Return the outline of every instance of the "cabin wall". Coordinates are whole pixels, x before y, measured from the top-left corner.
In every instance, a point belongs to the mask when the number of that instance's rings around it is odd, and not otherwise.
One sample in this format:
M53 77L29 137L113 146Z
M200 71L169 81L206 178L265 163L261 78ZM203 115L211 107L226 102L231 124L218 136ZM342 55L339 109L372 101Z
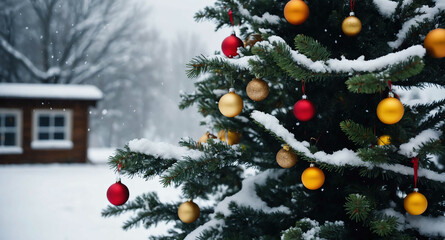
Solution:
M62 163L85 163L87 160L89 106L94 105L94 101L59 100L20 99L5 99L0 98L0 108L14 108L22 110L22 144L23 154L0 154L0 164L21 163L53 163L57 162ZM34 109L72 109L72 129L71 140L74 146L70 149L32 149L31 146L33 125L32 120L32 114Z

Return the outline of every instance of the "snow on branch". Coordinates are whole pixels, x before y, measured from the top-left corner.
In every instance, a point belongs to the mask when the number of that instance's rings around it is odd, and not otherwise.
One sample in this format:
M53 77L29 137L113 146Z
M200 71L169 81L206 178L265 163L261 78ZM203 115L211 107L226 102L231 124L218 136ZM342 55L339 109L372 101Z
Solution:
M380 14L388 18L390 18L392 14L394 14L395 11L398 4L396 2L388 0L373 0L374 3L376 7Z
M45 72L37 68L27 57L17 50L7 42L4 38L0 36L0 46L9 54L24 65L31 73L31 74L40 79L43 80L49 79L53 77L59 76L61 75L61 71L59 67L52 67L50 68Z
M190 149L185 147L178 146L163 142L154 142L147 139L134 139L127 144L131 151L149 155L151 155L157 158L168 159L173 159L180 160L185 158L183 157L189 157L193 159L198 159L203 156L203 153L197 150Z
M389 42L388 41L388 45L394 49L400 47L406 38L408 32L412 27L416 27L421 23L424 21L428 20L432 20L435 16L445 9L445 1L443 0L435 0L436 4L436 6L430 7L426 5L423 6L417 10L418 15L417 15L405 22L402 26L402 27L397 34L397 38L395 41Z
M280 124L277 118L271 115L256 110L251 113L251 117L257 122L262 125L268 130L274 133L288 144L295 150L316 161L340 167L348 166L357 167L365 167L370 168L377 167L403 175L413 175L414 173L412 167L408 167L400 164L372 164L361 160L357 153L346 148L335 152L331 154L328 154L322 151L311 153L309 149L309 143L305 141L301 142L295 139L294 135L291 133ZM445 182L445 173L439 173L426 169L419 169L417 174L421 177L424 177L434 181ZM425 140L425 137L421 138Z
M422 235L435 236L439 235L440 236L445 237L445 216L434 217L418 216L413 216L408 214L404 215L402 213L396 212L393 208L389 208L381 211L385 215L396 217L398 220L399 226L403 229L417 228Z
M264 185L267 179L277 179L280 175L284 173L284 170L269 169L265 171L253 176L247 178L243 180L241 190L235 194L224 199L216 205L214 213L210 215L211 220L203 225L197 228L186 236L185 240L197 239L201 233L207 229L220 225L224 225L224 221L215 219L216 213L221 213L227 216L231 215L232 213L229 209L229 204L234 201L237 205L250 207L256 210L260 211L260 210L266 213L279 212L290 214L290 210L286 206L275 207L271 208L257 195L255 189L256 185Z
M282 38L277 36L269 36L268 41L264 41L257 43L260 46L271 49L276 47L270 43L280 44L284 44L291 54L294 61L312 71L320 73L343 72L351 72L355 71L362 72L372 72L381 70L402 62L412 57L417 56L422 58L425 55L426 51L421 45L415 45L403 50L385 55L375 59L369 60L364 60L364 55L354 60L350 60L343 57L340 59L329 59L325 61L313 61L305 55L300 53L296 50L292 50Z
M436 130L428 129L423 131L418 135L416 137L412 138L406 143L400 145L398 153L406 156L410 158L416 156L417 154L415 150L420 148L422 144L432 140L437 140L439 139L442 132Z
M275 15L272 15L268 12L266 12L260 17L253 15L239 3L237 3L240 14L245 18L250 18L255 22L258 24L270 23L271 24L279 24L280 22L280 17Z

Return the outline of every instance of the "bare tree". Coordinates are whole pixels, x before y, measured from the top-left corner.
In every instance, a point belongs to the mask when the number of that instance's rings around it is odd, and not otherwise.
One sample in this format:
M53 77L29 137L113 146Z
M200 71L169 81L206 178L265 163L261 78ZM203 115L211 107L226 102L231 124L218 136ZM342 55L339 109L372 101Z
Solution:
M4 30L0 33L0 48L3 55L8 55L8 60L0 65L1 70L8 79L0 79L0 81L19 82L66 83L82 83L87 82L97 75L109 70L119 63L121 57L129 54L128 41L136 31L137 22L146 12L144 7L136 1L130 1L118 0L114 1L92 0L78 0L74 1L58 0L7 0L1 6L5 6L0 12L1 24ZM15 68L11 66L11 62L21 64Z

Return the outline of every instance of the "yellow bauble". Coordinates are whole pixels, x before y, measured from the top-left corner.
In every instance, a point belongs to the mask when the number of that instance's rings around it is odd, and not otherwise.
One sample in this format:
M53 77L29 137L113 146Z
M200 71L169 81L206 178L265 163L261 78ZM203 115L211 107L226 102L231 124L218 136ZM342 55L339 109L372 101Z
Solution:
M228 117L233 117L241 113L243 106L243 101L241 97L237 94L233 92L229 92L221 97L218 104L220 112L225 116Z
M354 36L360 33L362 26L361 21L356 17L352 15L348 17L344 19L344 20L342 23L342 30L346 36Z
M389 97L384 99L378 104L377 109L377 115L380 121L386 124L394 124L400 121L402 118L404 114L404 108L402 103L397 99L393 97Z
M325 176L322 170L316 167L311 165L311 167L307 168L302 174L301 178L303 185L307 188L311 190L314 190L318 189L323 185L325 180Z
M428 203L426 197L422 194L418 192L414 191L406 196L404 200L404 207L407 212L412 215L419 215L423 213L427 208Z
M254 79L250 81L247 86L246 89L247 94L250 99L256 101L261 101L265 99L268 96L269 92L269 88L267 82L261 79Z
M297 163L298 159L296 154L292 152L288 146L286 144L276 155L276 160L279 166L280 166L283 168L290 168L294 166Z
M439 28L433 30L428 33L424 40L424 46L430 56L436 58L441 58L445 57L445 29Z
M284 12L284 16L288 22L294 25L299 25L306 21L309 15L309 8L305 2L301 0L291 0L285 5Z
M204 143L206 143L209 138L214 138L212 139L217 138L212 134L211 134L208 132L207 131L204 135L199 138L198 143L200 145Z
M379 137L377 141L377 144L380 146L388 145L391 144L391 137L388 135L383 135Z
M178 216L182 222L187 223L191 223L197 220L200 215L200 210L197 204L191 200L181 204L178 209Z
M218 139L219 139L224 142L227 142L227 144L232 145L237 144L240 142L241 138L241 133L238 132L221 130L222 131L219 131L217 135Z

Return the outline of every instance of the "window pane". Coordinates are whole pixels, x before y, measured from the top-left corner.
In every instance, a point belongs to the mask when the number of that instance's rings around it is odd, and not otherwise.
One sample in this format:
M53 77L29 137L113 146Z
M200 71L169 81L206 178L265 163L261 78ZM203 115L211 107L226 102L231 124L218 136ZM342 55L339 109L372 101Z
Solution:
M50 119L48 115L40 115L39 118L38 125L41 126L49 126Z
M61 127L65 126L65 119L63 115L56 115L55 118L55 126L63 126Z
M13 127L16 126L16 120L14 115L7 114L6 116L5 114L5 126L9 127Z
M38 139L41 140L49 140L49 133L39 133L38 135Z
M62 140L66 139L64 137L64 133L62 132L55 132L54 135L53 139L58 140Z
M15 134L16 133L5 133L4 146L14 146L16 145Z

